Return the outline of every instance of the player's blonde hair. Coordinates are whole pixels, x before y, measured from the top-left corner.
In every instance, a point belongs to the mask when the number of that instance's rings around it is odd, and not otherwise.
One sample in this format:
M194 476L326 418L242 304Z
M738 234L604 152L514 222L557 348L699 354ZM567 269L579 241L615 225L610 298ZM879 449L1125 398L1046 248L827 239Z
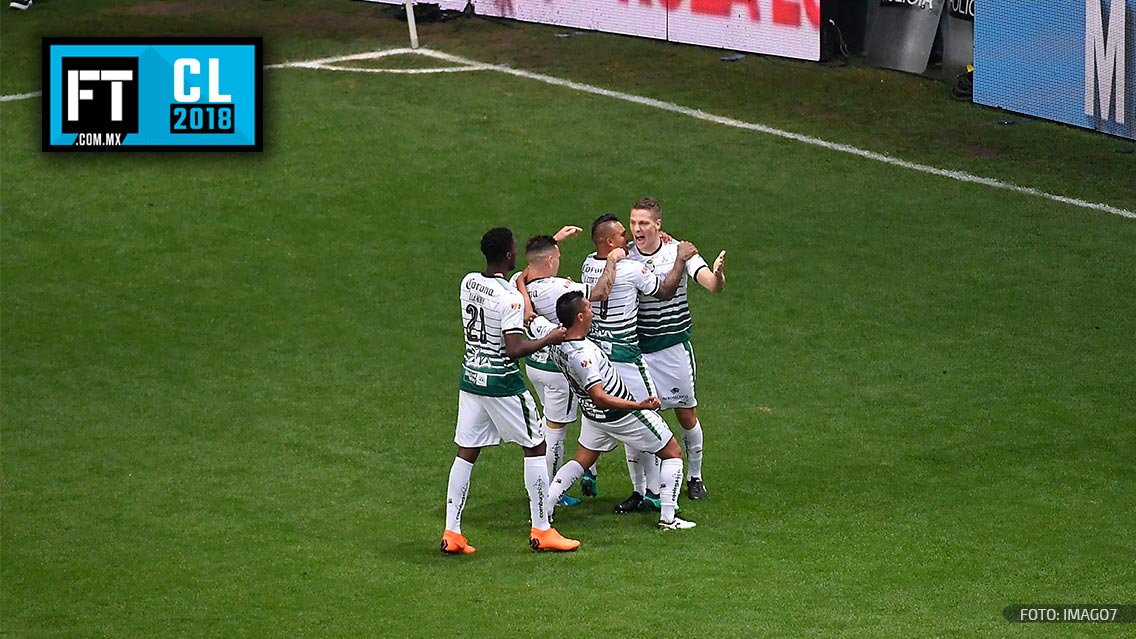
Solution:
M656 220L661 218L661 206L657 200L651 197L643 197L632 206L632 210L642 210L649 211Z

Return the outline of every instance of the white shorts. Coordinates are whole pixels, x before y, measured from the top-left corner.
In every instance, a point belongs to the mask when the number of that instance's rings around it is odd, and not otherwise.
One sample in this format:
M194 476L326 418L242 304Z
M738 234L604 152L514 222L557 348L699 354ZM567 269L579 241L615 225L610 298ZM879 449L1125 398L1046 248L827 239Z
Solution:
M673 408L692 408L698 405L695 395L696 371L696 364L692 347L689 342L683 342L653 353L644 353L643 358L658 389L662 410Z
M662 449L673 437L672 433L664 420L653 410L636 410L620 419L609 422L594 421L584 416L581 421L580 445L591 450L602 452L610 452L621 442L633 449L655 453Z
M516 443L525 448L537 446L544 441L543 428L535 402L528 390L520 395L501 397L481 396L459 389L459 403L455 442L459 447L474 448L497 445L503 441Z
M657 394L656 386L648 369L641 358L638 362L612 362L614 368L636 401L640 401Z
M573 423L578 417L578 401L572 393L567 380L563 373L547 371L530 366L526 368L526 372L535 389L540 401L545 419L549 421L564 424Z

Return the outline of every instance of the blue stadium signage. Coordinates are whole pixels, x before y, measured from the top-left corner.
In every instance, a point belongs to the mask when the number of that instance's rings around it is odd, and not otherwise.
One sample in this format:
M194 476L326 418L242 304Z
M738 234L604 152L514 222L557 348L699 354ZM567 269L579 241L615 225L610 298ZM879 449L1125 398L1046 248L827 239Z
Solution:
M262 151L262 40L258 38L43 38L43 150L52 151Z
M979 103L1037 116L1136 140L1136 0L1085 0L1078 2L1063 0L1019 0L1012 3L982 3L982 17L975 22L975 57L974 100Z

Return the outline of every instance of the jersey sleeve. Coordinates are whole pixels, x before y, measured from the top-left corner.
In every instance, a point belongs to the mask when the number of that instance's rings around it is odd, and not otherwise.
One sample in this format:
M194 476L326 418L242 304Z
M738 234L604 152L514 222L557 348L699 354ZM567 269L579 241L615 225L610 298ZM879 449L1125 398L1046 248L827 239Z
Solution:
M697 254L685 263L686 270L690 278L695 278L699 270L703 268L709 268L709 266L705 260L701 255Z
M501 301L501 330L503 334L512 333L524 333L524 306L523 299L518 290L512 294L504 296Z
M529 335L534 339L541 339L548 335L555 327L553 323L541 316L537 315L532 321L528 328Z
M658 291L663 281L647 269L646 265L632 260L631 263L635 269L632 275L635 286L639 291L648 296L654 296ZM624 260L619 263L622 264L629 260Z

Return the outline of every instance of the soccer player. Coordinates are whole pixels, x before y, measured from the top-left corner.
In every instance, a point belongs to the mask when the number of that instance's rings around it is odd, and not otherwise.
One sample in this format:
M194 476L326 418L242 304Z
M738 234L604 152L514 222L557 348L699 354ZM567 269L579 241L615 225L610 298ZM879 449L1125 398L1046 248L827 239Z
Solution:
M578 541L564 538L550 526L544 502L547 492L548 477L545 459L546 446L535 403L528 391L516 360L564 339L564 328L555 327L539 340L524 339L523 297L505 278L515 268L516 245L511 230L499 227L487 231L481 239L481 250L486 260L485 272L467 274L461 284L460 297L465 339L465 352L459 390L459 404L455 438L458 450L450 471L447 492L446 525L439 549L446 554L472 554L475 550L461 533L461 518L469 491L472 469L483 447L497 445L502 441L518 443L524 449L524 477L530 503L530 545L535 550L572 551L580 545Z
M556 303L557 315L566 332L565 341L550 349L552 357L567 379L573 393L578 398L582 415L579 445L574 459L565 464L555 476L545 505L551 515L558 500L597 458L603 452L612 451L621 441L627 448L649 450L661 460L660 487L660 516L658 527L663 530L691 529L697 524L676 517L675 512L683 475L682 453L666 423L655 411L661 404L654 395L636 401L603 349L588 337L593 323L593 307L578 290L562 294ZM535 322L530 331L550 330L551 322Z
M618 249L608 253L605 266L595 286L575 282L557 275L561 257L558 238L571 236L580 231L579 227L565 227L556 237L541 235L530 238L526 244L527 267L517 278L516 286L530 301L534 313L552 322L556 322L556 299L567 291L577 290L590 300L600 302L607 300L614 282L617 262L626 257L626 251ZM577 419L577 407L564 376L549 358L549 348L544 348L526 358L526 372L535 387L543 409L546 428L546 456L549 478L555 474L563 464L567 425ZM557 503L562 506L576 505L580 501L564 494ZM576 232L564 233L572 229Z
M697 401L695 395L696 363L690 341L692 326L687 298L686 281L684 276L676 294L668 301L640 295L637 328L639 344L645 361L658 387L662 410L673 408L683 430L683 445L688 460L687 495L692 501L706 498L707 491L702 479L703 431L696 412ZM663 242L661 235L661 207L655 199L646 196L634 204L630 212L629 226L635 241L629 252L631 259L644 265L657 276L665 276L684 269L677 261L679 246L677 242ZM724 263L726 250L717 255L712 270L700 255L685 261L685 272L707 290L717 293L723 290L725 283Z
M643 265L625 260L618 264L614 283L608 301L592 303L595 319L589 336L608 354L616 369L636 401L657 394L639 348L636 328L640 294L661 299L671 299L685 277L680 268L663 280L652 273ZM638 510L646 500L654 508L659 508L658 485L659 479L657 458L652 452L625 448L627 464L633 487L633 494L615 507L617 514ZM614 250L627 250L628 236L622 223L614 215L608 214L595 219L592 226L592 237L596 250L585 259L582 268L582 282L596 283L607 256ZM697 253L692 244L681 241L676 259L680 267Z

